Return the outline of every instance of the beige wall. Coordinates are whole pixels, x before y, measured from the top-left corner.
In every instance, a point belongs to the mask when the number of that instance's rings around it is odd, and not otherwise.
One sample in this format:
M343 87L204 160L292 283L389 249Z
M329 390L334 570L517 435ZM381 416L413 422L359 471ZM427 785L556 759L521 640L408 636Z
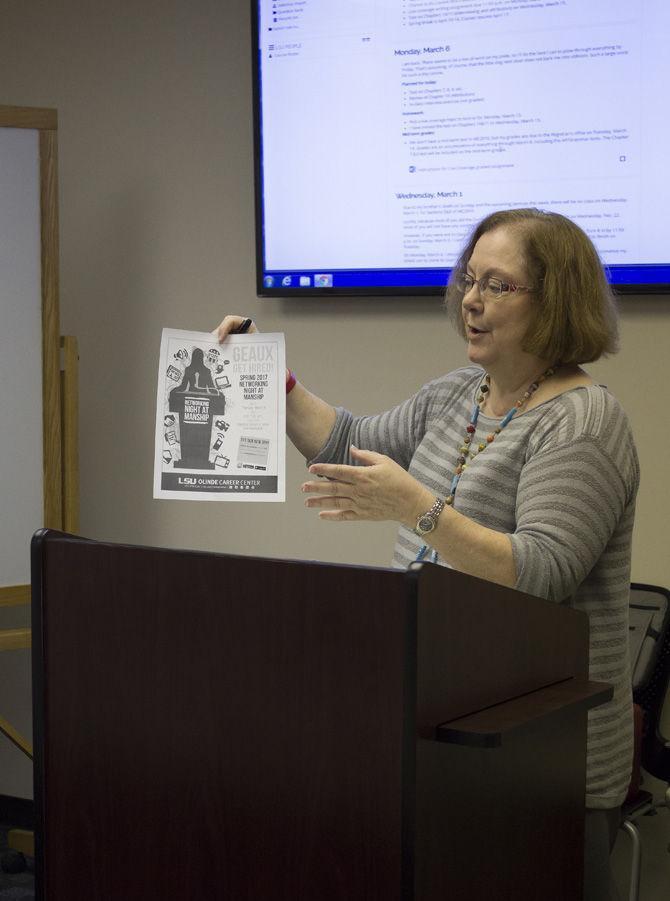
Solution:
M62 330L79 337L81 357L81 521L83 533L96 538L250 553L384 564L388 562L393 526L318 523L302 506L298 490L303 465L291 448L288 454L288 502L284 505L248 505L155 501L151 497L153 414L160 329L164 326L208 331L226 311L241 311L256 318L266 330L285 331L290 362L304 382L327 398L371 413L405 397L422 381L464 361L462 347L444 320L438 299L257 300L254 289L253 185L249 3L245 0L147 0L112 5L95 0L34 0L4 6L0 43L0 102L57 107L59 112L60 167ZM664 549L669 482L665 465L670 436L664 405L665 355L670 347L670 298L628 299L623 303L623 351L594 370L612 386L631 414L639 442L643 476L635 549L634 577L670 585L670 559Z
M393 525L323 524L303 508L299 490L304 468L293 448L288 451L288 499L285 505L251 505L158 501L152 500L152 444L158 348L162 326L209 331L227 310L252 315L264 329L286 332L289 363L308 386L328 399L367 413L380 410L410 394L421 382L463 362L463 346L445 323L438 299L257 300L254 288L253 174L249 0L140 0L111 4L95 0L32 0L3 4L0 34L0 103L56 107L59 113L62 332L78 336L81 356L81 530L89 537L145 544L199 548L250 554L382 564L389 560ZM638 440L643 474L633 564L634 579L670 585L670 561L667 545L669 419L666 412L666 361L670 348L670 297L623 300L623 351L592 369L599 379L608 383L629 411Z

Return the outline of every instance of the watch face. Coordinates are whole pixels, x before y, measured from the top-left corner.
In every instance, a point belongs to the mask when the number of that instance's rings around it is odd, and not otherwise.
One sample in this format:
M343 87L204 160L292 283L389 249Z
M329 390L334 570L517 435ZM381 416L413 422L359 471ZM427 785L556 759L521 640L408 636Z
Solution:
M429 532L433 530L435 524L432 515L425 514L418 520L417 527L419 531L424 532Z

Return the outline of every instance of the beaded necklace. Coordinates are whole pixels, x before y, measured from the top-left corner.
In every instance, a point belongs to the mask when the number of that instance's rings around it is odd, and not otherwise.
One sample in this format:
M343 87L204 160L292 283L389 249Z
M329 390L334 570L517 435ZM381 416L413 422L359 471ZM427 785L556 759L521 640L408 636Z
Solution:
M473 409L463 442L459 449L459 456L451 483L449 495L445 498L445 504L449 506L453 505L458 484L463 473L468 465L468 456L472 460L486 449L509 423L516 414L525 406L529 399L538 389L541 383L554 374L559 364L556 364L548 369L533 382L529 386L523 395L502 418L496 428L486 436L486 440L478 444L477 449L471 447L481 408L490 390L490 375L486 374L477 392L475 405ZM420 562L425 556L428 549L427 545L422 545L414 562ZM434 549L431 554L431 562L437 562L437 553Z

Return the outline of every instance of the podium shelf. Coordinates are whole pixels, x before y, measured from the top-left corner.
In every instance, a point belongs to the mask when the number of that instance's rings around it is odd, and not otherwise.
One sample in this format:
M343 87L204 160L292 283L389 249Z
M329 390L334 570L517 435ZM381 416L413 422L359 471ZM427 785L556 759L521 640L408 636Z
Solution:
M441 742L472 747L497 748L502 746L504 740L524 729L530 728L541 720L569 710L585 712L611 699L613 692L612 686L607 683L594 682L577 679L568 679L472 714L438 726L436 732L436 739Z

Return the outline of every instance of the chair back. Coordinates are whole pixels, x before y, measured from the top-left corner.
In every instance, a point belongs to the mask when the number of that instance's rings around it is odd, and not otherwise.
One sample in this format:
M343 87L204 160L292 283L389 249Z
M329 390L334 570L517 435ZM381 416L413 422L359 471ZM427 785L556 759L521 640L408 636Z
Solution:
M666 782L670 781L670 745L660 731L661 714L670 679L670 593L666 588L640 583L632 583L630 598L630 640L631 666L634 701L643 709L645 716L644 732L642 742L642 765L648 773Z

